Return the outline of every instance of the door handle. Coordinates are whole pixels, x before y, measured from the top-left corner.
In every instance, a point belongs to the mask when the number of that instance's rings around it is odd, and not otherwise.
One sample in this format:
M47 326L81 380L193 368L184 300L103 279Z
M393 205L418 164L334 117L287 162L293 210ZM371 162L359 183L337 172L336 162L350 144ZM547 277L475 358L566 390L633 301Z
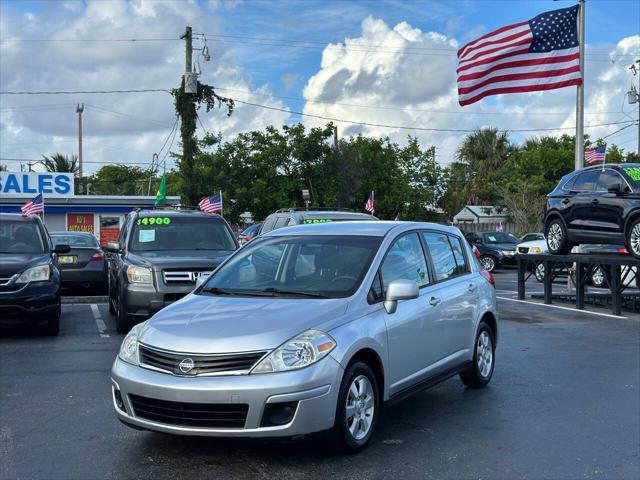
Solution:
M435 307L436 306L441 302L441 299L436 297L431 297L430 302L429 300L430 305Z
M477 288L478 287L474 284L472 283L470 284L469 284L468 288L469 292L475 292L475 291Z
M596 198L597 199L593 199L591 203L592 205L596 205L599 204L599 200Z
M567 204L570 202L570 199L566 198L564 199L563 199L561 203L566 205Z

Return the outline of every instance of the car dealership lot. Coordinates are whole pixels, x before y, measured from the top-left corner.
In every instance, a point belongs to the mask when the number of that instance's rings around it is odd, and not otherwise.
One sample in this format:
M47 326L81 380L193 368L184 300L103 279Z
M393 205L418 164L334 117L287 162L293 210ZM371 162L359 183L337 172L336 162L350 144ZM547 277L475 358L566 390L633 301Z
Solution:
M64 304L59 338L44 338L25 330L2 331L0 341L0 478L197 478L203 476L233 478L257 477L306 478L329 476L361 478L416 477L451 478L637 478L640 474L640 422L638 413L640 374L640 316L625 313L625 318L612 318L606 310L592 310L591 314L568 310L569 304L555 304L561 308L515 302L515 271L509 270L496 274L502 325L497 367L492 383L486 390L466 390L457 377L386 410L370 448L352 457L333 454L312 441L247 441L177 437L129 429L117 422L111 402L109 372L122 338L105 304ZM527 293L543 290L535 280L529 280Z

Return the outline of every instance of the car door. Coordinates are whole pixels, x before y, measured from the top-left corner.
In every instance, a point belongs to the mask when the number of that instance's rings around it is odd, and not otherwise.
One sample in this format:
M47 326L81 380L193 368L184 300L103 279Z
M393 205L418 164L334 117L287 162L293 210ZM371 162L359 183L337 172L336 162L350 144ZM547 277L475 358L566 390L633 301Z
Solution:
M434 350L438 348L439 328L438 317L430 303L430 277L423 248L417 232L401 235L390 247L380 267L377 278L380 282L378 299L382 299L390 282L401 279L416 281L421 289L418 299L399 302L396 312L391 314L381 309L387 329L388 353L390 369L389 374L390 394L396 393L422 379L429 365L436 361L439 354Z
M467 357L468 348L472 343L471 338L474 334L474 328L478 302L478 276L472 273L466 251L458 236L435 231L423 231L421 235L426 245L431 269L435 282L432 288L432 296L440 300L436 308L441 323L439 353L441 363L440 368L444 369L454 366Z
M592 169L583 172L579 175L572 187L572 198L563 200L563 202L567 202L568 207L564 216L569 229L586 231L593 230L594 227L592 215L592 202L598 197L596 192L598 177L600 170Z
M118 290L118 279L121 268L122 269L124 253L112 252L107 256L108 262L108 268L109 286L115 294ZM127 218L118 238L118 242L120 246L121 252L126 251L126 245L128 233L131 227L131 219Z
M617 172L608 168L601 172L598 179L597 191L592 198L591 204L592 208L591 210L593 229L604 232L618 234L623 232L624 225L623 221L624 215L624 190L627 186L626 182ZM621 194L609 193L609 189L617 186L621 188Z

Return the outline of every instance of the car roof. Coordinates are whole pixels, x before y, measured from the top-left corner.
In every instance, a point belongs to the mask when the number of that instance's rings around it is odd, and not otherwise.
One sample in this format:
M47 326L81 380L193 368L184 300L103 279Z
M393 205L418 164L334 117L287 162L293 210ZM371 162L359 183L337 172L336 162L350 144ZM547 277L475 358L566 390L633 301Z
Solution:
M76 235L87 236L95 238L96 237L92 234L88 232L67 231L55 231L50 233L51 236L60 235Z
M7 213L0 213L0 220L5 219L3 220L22 221L28 223L36 222L37 221L35 216L25 216L21 214Z
M274 230L262 235L263 237L272 236L311 235L350 235L373 236L383 237L393 230L401 231L415 229L434 229L453 234L459 235L459 229L434 223L420 222L386 221L351 221L320 223L291 226Z
M197 217L203 217L217 219L223 218L217 214L208 214L202 211L198 210L189 210L157 209L149 209L147 210L139 210L136 212L139 217L161 216L174 217L186 216Z

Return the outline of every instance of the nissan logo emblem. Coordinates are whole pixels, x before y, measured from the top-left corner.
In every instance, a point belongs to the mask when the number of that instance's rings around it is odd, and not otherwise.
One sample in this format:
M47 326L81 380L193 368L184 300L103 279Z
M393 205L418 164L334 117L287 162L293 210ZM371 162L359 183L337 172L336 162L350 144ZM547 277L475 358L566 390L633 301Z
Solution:
M190 372L195 366L194 361L190 358L184 358L179 364L179 368L181 372L185 374Z

